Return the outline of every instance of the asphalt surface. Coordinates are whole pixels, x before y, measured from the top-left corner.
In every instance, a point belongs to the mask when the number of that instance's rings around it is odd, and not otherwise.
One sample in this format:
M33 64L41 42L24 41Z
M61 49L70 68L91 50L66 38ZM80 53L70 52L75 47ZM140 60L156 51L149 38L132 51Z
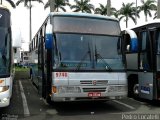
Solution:
M129 98L128 98L121 100L108 101L103 103L104 102L81 102L61 103L53 104L52 106L47 104L41 97L38 93L37 89L36 88L32 83L27 75L29 74L27 73L17 73L18 77L16 75L14 82L13 91L13 95L12 97L10 106L9 106L5 108L0 108L0 112L1 118L3 120L18 120L16 119L25 120L132 120L136 119L145 120L150 118L152 120L160 120L160 103L157 103L152 101L142 100L140 99L136 100Z

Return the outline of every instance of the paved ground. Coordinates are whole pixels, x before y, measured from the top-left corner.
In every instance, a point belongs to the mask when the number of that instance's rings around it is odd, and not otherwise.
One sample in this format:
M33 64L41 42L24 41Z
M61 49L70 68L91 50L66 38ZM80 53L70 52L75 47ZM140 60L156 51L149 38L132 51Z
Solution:
M17 77L14 81L13 95L10 106L5 108L1 108L0 111L1 118L3 118L3 120L14 120L18 119L27 120L120 120L124 119L128 120L137 119L145 120L151 118L152 120L156 120L160 119L160 105L159 103L151 102L143 100L136 100L129 98L117 101L117 100L113 101L109 101L104 103L94 102L89 102L67 103L60 103L52 106L47 104L40 96L38 93L37 89L36 89L28 78L27 74L23 75L22 73L18 73L18 76L23 76L21 77Z

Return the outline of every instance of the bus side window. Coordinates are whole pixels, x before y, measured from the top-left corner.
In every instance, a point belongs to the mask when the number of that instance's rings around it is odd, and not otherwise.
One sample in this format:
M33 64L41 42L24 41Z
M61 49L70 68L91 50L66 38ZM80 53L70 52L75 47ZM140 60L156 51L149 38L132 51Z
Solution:
M160 30L157 34L157 54L160 54Z

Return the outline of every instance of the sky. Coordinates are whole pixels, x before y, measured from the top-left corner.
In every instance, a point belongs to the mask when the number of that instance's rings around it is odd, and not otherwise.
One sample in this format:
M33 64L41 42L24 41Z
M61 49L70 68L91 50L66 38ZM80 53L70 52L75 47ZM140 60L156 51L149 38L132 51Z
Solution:
M7 3L3 3L10 8L11 12L12 26L13 26L12 31L18 31L16 30L17 28L20 32L21 36L21 40L17 41L18 42L22 41L22 46L21 48L26 51L27 49L28 51L29 37L29 9L25 8L23 3L16 7L16 9L12 9ZM44 10L44 5L40 3L34 2L33 1L32 14L32 39L36 33L48 15L49 13L49 8L45 9ZM123 1L126 5L126 3L130 3L132 2L136 3L136 0L111 0L111 6L117 8L115 9L120 9L122 5ZM90 3L94 5L96 7L94 8L99 7L99 3L106 5L107 4L107 0L90 0ZM136 22L140 23L145 22L144 15L142 12L140 15L141 18ZM125 29L125 23L123 19L120 23L121 29ZM129 20L129 22L128 27L132 27L135 25L132 20ZM141 5L141 0L137 0L137 4L138 6ZM70 0L68 1L72 4L74 4L74 0ZM45 5L48 0L43 0ZM67 9L66 7L67 11L71 11L68 7ZM149 18L149 22L151 20L153 20L153 18ZM136 4L133 5L136 6ZM154 17L154 12L153 15Z

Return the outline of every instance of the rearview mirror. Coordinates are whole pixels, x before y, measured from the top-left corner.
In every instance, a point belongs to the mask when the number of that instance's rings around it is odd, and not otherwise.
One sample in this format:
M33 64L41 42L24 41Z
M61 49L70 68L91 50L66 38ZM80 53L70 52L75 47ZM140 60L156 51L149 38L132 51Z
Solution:
M48 49L52 49L53 47L53 38L52 29L52 25L51 24L47 24L46 29L45 43L45 48Z

